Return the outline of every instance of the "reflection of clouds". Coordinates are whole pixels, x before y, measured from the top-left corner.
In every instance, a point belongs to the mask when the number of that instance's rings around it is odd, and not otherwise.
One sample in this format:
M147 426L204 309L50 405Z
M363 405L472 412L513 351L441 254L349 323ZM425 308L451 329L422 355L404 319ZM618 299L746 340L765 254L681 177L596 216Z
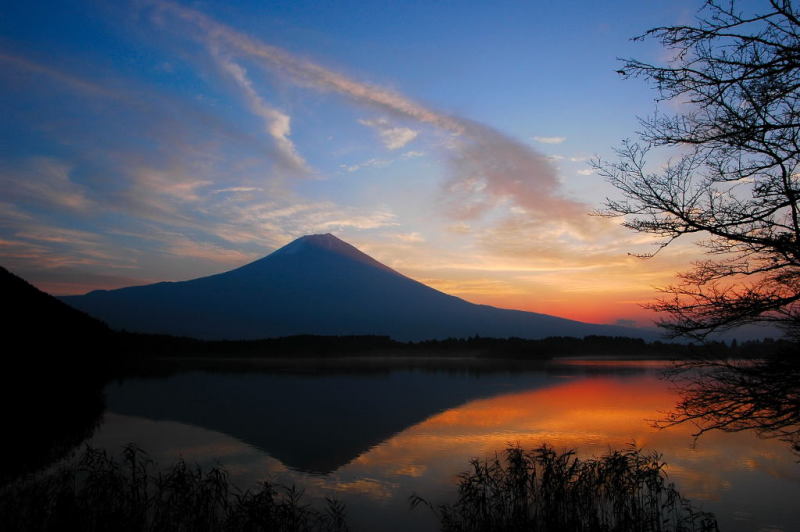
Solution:
M730 490L748 490L748 483L741 474L766 474L774 478L786 476L786 471L793 471L791 458L779 442L760 440L749 434L708 434L693 448L690 426L661 430L651 427L646 419L654 419L674 405L677 398L664 382L652 377L624 381L608 378L581 379L543 390L510 394L471 402L458 408L448 410L410 428L362 456L347 468L357 467L363 471L385 470L389 475L404 469L395 464L429 464L423 474L427 482L447 486L454 472L465 470L470 457L489 456L513 443L532 449L546 442L558 449L577 449L582 456L601 455L611 448L622 448L632 443L664 454L669 478L677 483L683 495L705 501L721 501Z
M397 489L399 484L370 478L364 478L349 481L327 482L321 483L323 488L337 492L344 492L359 495L366 496L373 499L389 499Z
M250 445L223 434L183 424L106 414L106 423L95 436L92 444L116 450L133 440L160 463L169 463L179 457L209 467L219 463L227 469L236 485L250 489L265 480L303 488L310 500L324 505L324 497L333 497L347 504L348 514L373 524L390 518L430 520L430 516L409 515L407 499L415 491L435 503L454 500L456 475L467 469L470 457L489 457L515 443L530 450L546 442L558 450L576 449L581 457L597 456L633 443L647 451L662 452L670 480L676 482L681 494L701 503L721 517L731 516L735 509L751 513L758 521L773 517L765 510L774 498L795 496L800 489L800 473L791 454L780 441L759 439L749 433L707 433L692 447L691 426L679 426L664 430L654 429L648 421L673 407L677 398L665 382L652 375L583 377L576 373L571 379L552 379L550 387L475 400L435 415L391 437L328 476L294 471Z
M420 477L426 472L427 468L425 465L413 464L409 464L398 468L392 471L393 474L403 476L416 477Z
M730 486L730 482L716 475L709 475L707 471L695 469L693 464L688 467L684 465L668 463L665 468L670 480L679 484L682 495L693 500L702 501L718 501L720 498L720 494Z

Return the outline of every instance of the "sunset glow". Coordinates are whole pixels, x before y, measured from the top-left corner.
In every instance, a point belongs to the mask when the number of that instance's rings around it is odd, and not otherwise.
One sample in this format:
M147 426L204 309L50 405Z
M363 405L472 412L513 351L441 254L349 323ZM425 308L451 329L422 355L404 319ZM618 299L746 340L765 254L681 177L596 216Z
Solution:
M698 2L584 4L568 7L508 2L471 8L440 4L419 8L388 3L262 3L193 5L161 0L106 5L53 3L45 17L38 7L12 6L0 21L0 86L4 128L0 174L0 262L50 293L68 294L168 280L182 280L224 271L262 257L303 234L330 232L404 274L469 301L604 323L648 324L653 318L640 307L700 255L690 242L679 243L649 261L628 255L652 249L653 241L619 227L619 221L589 216L614 191L591 169L590 157L612 157L612 147L635 131L638 118L654 111L653 94L644 84L619 79L617 57L631 55L656 61L664 52L651 43L631 43L629 38L653 25L679 23L695 12Z

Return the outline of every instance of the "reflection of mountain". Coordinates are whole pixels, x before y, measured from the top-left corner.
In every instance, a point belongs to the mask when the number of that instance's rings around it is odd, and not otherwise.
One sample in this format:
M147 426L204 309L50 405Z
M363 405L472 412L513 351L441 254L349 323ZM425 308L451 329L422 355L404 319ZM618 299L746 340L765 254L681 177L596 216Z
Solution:
M293 469L319 473L332 472L399 432L439 412L477 398L500 393L543 386L546 378L540 373L511 379L501 373L477 376L463 373L442 379L440 374L411 371L400 371L383 374L294 375L261 373L224 374L186 373L164 379L132 380L107 388L107 403L110 411L121 414L186 423L225 433L263 450Z
M185 282L164 283L64 297L64 301L105 321L115 328L141 332L164 333L210 339L247 339L305 334L334 335L388 335L400 340L474 336L538 338L548 336L574 336L597 335L642 337L647 334L637 329L583 323L546 315L473 304L441 292L408 278L369 257L348 244L329 234L303 237L259 260L231 271Z

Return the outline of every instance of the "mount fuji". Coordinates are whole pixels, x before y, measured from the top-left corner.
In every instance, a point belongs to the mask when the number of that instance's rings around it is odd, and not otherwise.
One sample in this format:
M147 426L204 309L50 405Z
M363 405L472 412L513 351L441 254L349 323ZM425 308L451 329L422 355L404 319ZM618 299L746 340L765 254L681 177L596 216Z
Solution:
M574 336L601 335L652 338L652 333L638 329L585 323L548 315L474 304L434 289L401 274L330 234L301 237L261 259L227 272L187 281L169 282L111 290L98 290L79 296L63 296L62 301L106 322L112 328L138 332L167 334L207 339L253 339L303 334L326 335L385 335L403 341L471 336L537 338L552 336Z

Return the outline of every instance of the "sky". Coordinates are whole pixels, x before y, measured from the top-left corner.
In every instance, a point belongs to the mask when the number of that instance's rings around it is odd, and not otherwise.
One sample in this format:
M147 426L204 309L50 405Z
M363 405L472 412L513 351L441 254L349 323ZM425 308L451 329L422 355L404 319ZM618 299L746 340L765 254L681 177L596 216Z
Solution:
M637 134L639 117L681 108L672 102L654 102L657 95L644 80L620 78L621 56L663 63L670 55L655 42L630 40L653 26L691 23L702 1L526 2L242 1L238 2L135 0L114 2L18 2L3 7L0 28L0 264L57 296L162 281L185 280L228 270L264 256L303 234L332 233L411 278L473 302L551 314L590 322L649 325L655 317L641 307L702 254L692 242L677 242L647 261L631 255L653 250L653 238L621 228L621 220L590 216L608 198L620 197L590 165L591 158L614 159L614 147Z

